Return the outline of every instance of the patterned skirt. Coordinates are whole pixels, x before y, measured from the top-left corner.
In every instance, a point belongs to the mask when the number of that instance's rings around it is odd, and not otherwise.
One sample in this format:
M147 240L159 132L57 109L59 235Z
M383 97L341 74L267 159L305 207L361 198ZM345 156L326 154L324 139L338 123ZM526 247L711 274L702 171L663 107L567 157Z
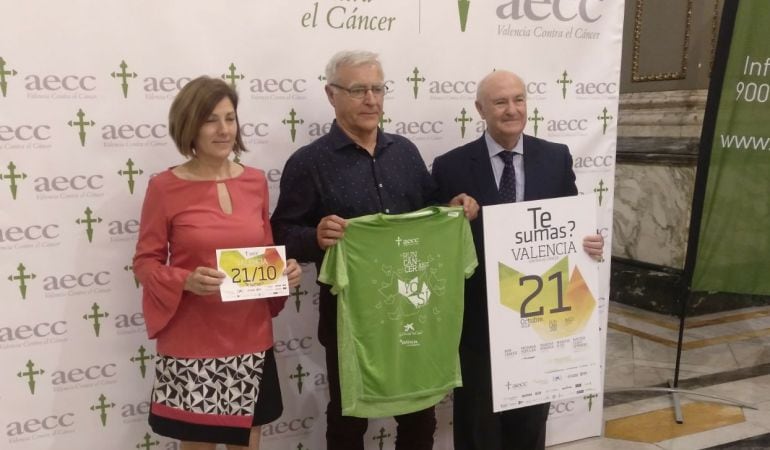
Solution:
M157 434L185 441L219 443L248 446L251 427L271 422L279 417L283 409L279 383L273 349L264 352L220 358L181 358L159 355L155 365L156 378L153 387L149 423L153 431Z

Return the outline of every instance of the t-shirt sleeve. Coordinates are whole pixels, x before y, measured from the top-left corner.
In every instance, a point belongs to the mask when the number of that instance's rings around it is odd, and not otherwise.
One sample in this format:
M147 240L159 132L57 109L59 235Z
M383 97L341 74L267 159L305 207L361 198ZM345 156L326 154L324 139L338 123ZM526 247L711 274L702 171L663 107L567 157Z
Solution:
M478 262L469 221L466 217L462 216L462 234L463 264L465 276L466 279L471 277L478 265Z
M143 287L142 306L148 337L153 339L167 325L176 312L182 297L185 280L191 271L181 268L168 266L168 238L171 225L164 206L164 193L157 179L151 179L145 197L142 209L139 234L133 262L133 271Z
M319 272L318 280L323 283L331 286L331 292L335 295L347 288L349 280L348 279L347 268L345 262L345 243L343 239L327 249Z

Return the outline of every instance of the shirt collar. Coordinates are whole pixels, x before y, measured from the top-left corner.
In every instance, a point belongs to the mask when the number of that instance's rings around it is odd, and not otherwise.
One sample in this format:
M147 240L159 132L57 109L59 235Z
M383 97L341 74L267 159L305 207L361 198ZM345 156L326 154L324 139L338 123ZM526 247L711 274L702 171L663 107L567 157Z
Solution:
M357 145L342 129L337 123L336 118L332 123L328 136L331 142L331 147L335 150L341 150L351 146L355 147ZM394 142L392 137L378 128L377 133L377 140L375 148L375 153L380 150L390 145Z
M506 150L499 144L494 140L487 131L484 135L490 159L494 157L501 152ZM524 138L522 133L517 143L512 150L516 153L523 155L524 153L523 142Z

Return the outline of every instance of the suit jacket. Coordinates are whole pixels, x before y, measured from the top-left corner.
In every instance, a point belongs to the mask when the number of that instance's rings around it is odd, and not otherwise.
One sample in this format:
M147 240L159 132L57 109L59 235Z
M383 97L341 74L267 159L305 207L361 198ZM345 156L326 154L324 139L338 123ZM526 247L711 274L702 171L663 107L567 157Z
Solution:
M480 206L494 205L502 203L494 177L485 138L483 137L450 151L436 158L433 163L432 172L439 189L440 201L447 202L457 194L465 193L475 198ZM551 142L527 135L523 135L525 185L524 190L524 201L577 195L574 172L572 168L572 158L566 145ZM477 219L470 222L479 263L479 267L465 285L465 308L461 346L488 351L488 326L484 262L483 221L483 210Z

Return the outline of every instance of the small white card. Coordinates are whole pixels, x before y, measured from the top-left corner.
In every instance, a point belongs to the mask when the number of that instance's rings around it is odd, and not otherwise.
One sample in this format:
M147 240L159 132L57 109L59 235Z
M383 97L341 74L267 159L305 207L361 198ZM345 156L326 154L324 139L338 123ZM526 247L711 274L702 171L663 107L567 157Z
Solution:
M285 246L268 246L266 247L258 247L216 250L217 269L227 275L220 289L222 301L233 301L257 299L289 295L288 279L284 274L286 263Z

